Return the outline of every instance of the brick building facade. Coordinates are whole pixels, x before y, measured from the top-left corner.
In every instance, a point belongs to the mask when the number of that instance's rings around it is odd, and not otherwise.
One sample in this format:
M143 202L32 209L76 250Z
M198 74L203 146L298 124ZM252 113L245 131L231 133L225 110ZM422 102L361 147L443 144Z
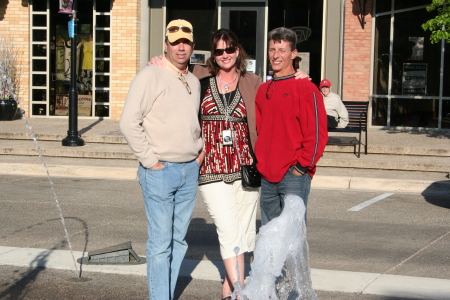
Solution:
M439 57L439 49L425 42L423 59L411 61L409 41L427 41L429 34L419 30L422 20L411 23L412 31L404 29L395 20L424 12L428 0L421 0L413 4L405 0L390 1L308 0L215 1L205 3L199 0L187 4L172 0L77 0L80 19L77 29L78 56L80 61L87 58L84 45L89 35L94 41L91 74L77 65L77 84L80 94L88 100L89 112L79 118L106 118L119 120L130 82L152 56L161 55L165 24L172 18L185 18L193 22L196 39L196 49L201 53L207 53L210 33L221 27L227 27L237 32L257 67L253 71L264 78L271 71L266 59L266 37L269 30L281 26L293 28L301 39L297 48L307 59L301 67L308 71L316 84L323 78L330 79L336 92L345 100L365 100L371 103L370 126L385 128L411 128L420 127L442 129L450 127L447 117L450 113L450 94L445 87L432 85L443 75L436 76L435 71L440 65L447 66L443 60L448 54L440 61L432 61L429 57ZM22 70L20 100L27 117L49 118L54 117L64 118L69 79L67 65L67 23L70 15L60 15L57 11L59 0L12 0L0 2L0 35L13 37L20 50L19 68ZM404 67L424 65L428 72L421 75L427 79L426 83L416 83L421 95L408 95L406 89L398 91L398 86L406 85ZM66 67L57 59L65 55ZM395 41L404 48L396 47ZM389 48L389 42L395 46Z

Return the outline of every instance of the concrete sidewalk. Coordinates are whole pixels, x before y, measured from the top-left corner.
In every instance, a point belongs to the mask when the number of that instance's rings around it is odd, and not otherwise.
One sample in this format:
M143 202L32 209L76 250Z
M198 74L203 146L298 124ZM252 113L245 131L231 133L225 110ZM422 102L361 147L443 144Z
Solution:
M450 132L424 131L391 131L368 129L368 155L361 155L361 159L348 152L344 153L339 151L352 151L352 147L341 148L334 146L327 146L326 151L319 162L317 172L312 182L313 188L364 189L399 192L428 193L444 193L450 191L450 181L448 175L450 168ZM67 136L68 120L59 118L37 118L0 122L0 155L0 174L27 175L46 176L46 171L43 167L43 160L47 163L47 168L52 176L68 176L90 178L135 179L137 162L119 130L118 121L82 119L78 120L79 133L87 145L80 147L63 147L60 142ZM37 158L37 148L30 136L32 132L44 157L42 161Z
M369 129L368 134L368 146L370 154L379 154L385 152L401 154L407 154L438 155L450 157L450 131L412 131ZM0 139L17 138L29 139L31 130L33 131L39 140L49 140L60 141L67 136L68 126L68 122L67 118L34 118L32 119L24 119L0 122ZM106 119L104 120L78 119L78 132L86 143L102 142L115 143L126 143L119 129L119 121ZM340 133L330 133L330 136L342 134ZM350 133L344 133L345 136Z
M450 280L372 273L311 269L311 276L314 290L350 293L356 293L366 295L380 295L392 297L400 297L410 299L421 299L448 300L450 296ZM12 265L22 267L37 267L68 270L76 271L73 263L72 252L65 250L56 250L29 248L0 247L0 265ZM224 270L222 262L216 262L204 260L200 261L185 259L180 270L180 276L195 279L220 281ZM128 275L146 276L146 265L89 265L83 264L83 272L93 272ZM75 259L83 257L83 252L73 251ZM45 256L45 260L40 261L35 258ZM80 267L77 263L77 274Z

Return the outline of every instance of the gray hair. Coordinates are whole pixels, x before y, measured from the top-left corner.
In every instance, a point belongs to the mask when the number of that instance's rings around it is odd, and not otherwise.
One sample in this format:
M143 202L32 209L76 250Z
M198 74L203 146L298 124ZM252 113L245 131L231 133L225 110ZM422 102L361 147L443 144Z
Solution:
M286 41L290 43L291 49L291 50L295 50L296 48L297 41L297 37L296 33L292 30L284 27L279 27L270 31L268 35L268 41L269 43L272 39L275 43L276 42Z

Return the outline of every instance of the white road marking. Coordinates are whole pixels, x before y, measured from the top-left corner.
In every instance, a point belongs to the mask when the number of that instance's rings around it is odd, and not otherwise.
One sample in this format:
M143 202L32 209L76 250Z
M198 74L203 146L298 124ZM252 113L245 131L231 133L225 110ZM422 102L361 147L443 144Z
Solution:
M384 194L364 202L349 209L347 210L350 211L357 211L361 210L366 207L370 205L386 198L394 194L395 193L384 193Z

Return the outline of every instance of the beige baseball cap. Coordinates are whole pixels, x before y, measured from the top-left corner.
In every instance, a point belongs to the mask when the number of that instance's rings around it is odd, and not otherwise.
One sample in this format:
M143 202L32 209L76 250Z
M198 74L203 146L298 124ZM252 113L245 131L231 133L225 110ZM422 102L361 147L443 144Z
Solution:
M185 38L192 42L194 41L193 34L193 29L192 25L188 21L181 19L176 19L178 20L173 20L167 25L166 30L166 36L169 42L172 43L180 39Z

